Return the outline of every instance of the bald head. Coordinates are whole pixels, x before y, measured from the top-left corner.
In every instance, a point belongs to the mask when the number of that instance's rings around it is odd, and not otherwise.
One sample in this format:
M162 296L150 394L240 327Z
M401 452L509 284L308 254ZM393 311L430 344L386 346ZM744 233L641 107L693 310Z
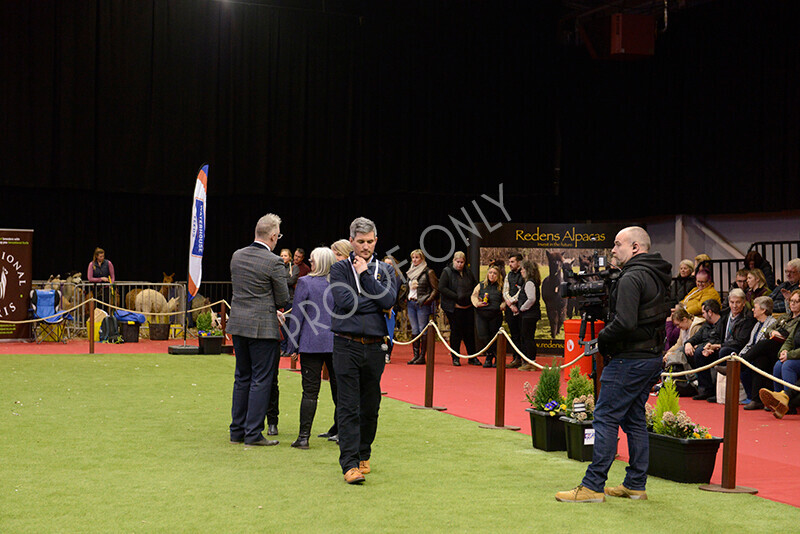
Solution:
M612 255L618 265L623 266L634 256L642 253L646 253L650 251L651 241L649 235L643 228L636 226L632 226L623 229L617 234L612 251Z

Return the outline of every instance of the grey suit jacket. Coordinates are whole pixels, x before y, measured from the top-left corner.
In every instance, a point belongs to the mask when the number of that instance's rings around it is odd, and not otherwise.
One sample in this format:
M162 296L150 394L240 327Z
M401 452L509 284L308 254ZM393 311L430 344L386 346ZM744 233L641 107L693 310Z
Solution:
M230 265L233 290L232 296L230 316L226 324L226 333L259 339L280 339L279 326L276 310L287 306L290 301L286 278L286 272L282 259L260 244L254 243L249 246L238 250L233 254Z

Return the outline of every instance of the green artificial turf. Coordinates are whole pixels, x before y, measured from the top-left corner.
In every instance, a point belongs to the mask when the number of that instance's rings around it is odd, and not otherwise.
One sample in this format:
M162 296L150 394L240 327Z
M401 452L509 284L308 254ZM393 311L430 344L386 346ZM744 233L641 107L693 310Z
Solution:
M700 492L695 485L682 485L651 477L648 485L649 501L610 500L603 504L565 504L554 501L554 492L576 486L587 465L567 459L565 453L546 453L532 449L530 436L508 431L478 429L476 423L438 412L411 410L408 404L384 398L372 460L373 471L363 486L347 486L341 477L336 444L314 437L331 423L332 407L328 386L324 384L309 451L289 447L297 433L300 375L281 370L280 446L254 449L229 444L227 432L234 361L228 356L116 355L0 356L0 532L466 532L736 532L746 528L767 532L792 531L800 522L799 509L752 496ZM625 465L617 461L609 482L620 483Z

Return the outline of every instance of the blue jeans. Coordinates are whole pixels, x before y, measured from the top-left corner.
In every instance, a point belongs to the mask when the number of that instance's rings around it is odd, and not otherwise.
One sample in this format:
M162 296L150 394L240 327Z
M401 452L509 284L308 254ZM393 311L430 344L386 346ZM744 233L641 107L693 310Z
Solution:
M601 389L594 416L595 439L592 462L587 469L581 485L597 492L603 492L609 470L615 457L617 446L618 429L620 426L627 436L629 455L629 464L624 482L625 487L632 490L645 490L649 460L649 440L647 431L644 406L648 398L651 387L656 383L661 372L662 358L638 359L613 358L603 370L601 377Z
M772 375L791 384L796 384L800 376L800 360L792 360L788 359L782 363L779 359L775 364ZM781 391L785 389L786 392L791 395L795 391L785 387L778 383L774 383L774 391Z
M407 306L408 314L412 329L413 336L418 335L425 328L428 323L430 315L433 313L432 308L432 304L423 305L414 300L409 300Z

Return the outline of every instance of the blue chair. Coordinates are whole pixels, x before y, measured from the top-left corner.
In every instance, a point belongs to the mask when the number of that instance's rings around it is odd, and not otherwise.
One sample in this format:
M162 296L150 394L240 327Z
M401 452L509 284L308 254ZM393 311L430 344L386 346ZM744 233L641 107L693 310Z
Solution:
M61 293L57 290L33 290L31 293L31 307L33 318L43 320L35 323L34 322L33 331L36 342L40 343L48 338L54 341L66 343L65 328L64 321L66 319L73 320L72 316L68 313L60 311Z

